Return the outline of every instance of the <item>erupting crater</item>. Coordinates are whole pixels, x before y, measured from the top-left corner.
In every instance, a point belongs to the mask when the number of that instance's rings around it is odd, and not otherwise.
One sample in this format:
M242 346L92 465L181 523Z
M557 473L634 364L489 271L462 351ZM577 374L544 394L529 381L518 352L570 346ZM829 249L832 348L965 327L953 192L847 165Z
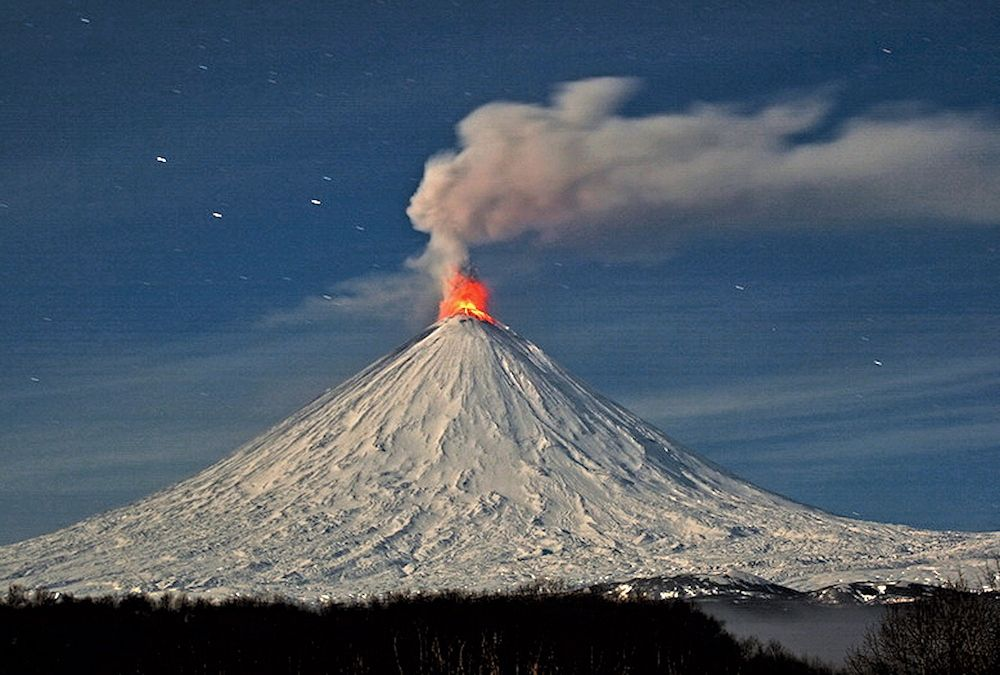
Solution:
M488 308L490 293L488 288L473 273L457 270L444 282L443 293L443 298L440 304L438 317L438 321L460 314L470 316L491 324L496 324L495 320L488 312Z

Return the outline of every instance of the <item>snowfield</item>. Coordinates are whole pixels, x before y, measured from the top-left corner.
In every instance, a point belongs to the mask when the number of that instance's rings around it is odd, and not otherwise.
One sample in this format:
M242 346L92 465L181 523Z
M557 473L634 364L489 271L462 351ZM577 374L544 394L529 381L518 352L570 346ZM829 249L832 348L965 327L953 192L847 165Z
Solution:
M13 584L84 594L172 590L223 595L274 592L298 598L343 598L410 589L504 589L541 579L558 579L576 585L683 574L749 574L801 590L855 581L903 580L930 582L972 569L1000 551L1000 533L937 532L837 517L757 488L688 451L623 408L597 394L549 359L538 347L504 327L459 315L442 321L202 473L143 500L48 535L0 548L0 588Z

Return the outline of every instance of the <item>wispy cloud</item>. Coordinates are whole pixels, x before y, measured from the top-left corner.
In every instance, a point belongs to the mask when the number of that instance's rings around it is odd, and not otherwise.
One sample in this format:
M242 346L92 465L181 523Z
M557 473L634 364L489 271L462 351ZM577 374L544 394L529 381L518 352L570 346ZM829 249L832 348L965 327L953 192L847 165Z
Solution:
M440 290L438 283L429 276L410 269L400 271L376 273L339 282L323 294L306 298L296 308L274 312L263 317L260 324L266 328L300 325L334 321L347 317L367 316L371 318L385 317L395 323L402 319L411 325L425 324L434 320L433 309L439 300Z
M939 360L919 370L893 373L878 367L759 378L709 387L649 392L626 398L624 402L642 415L668 429L683 429L697 438L698 447L712 447L717 455L763 464L800 464L821 461L848 461L852 458L921 455L980 450L1000 445L1000 403L991 403L989 393L1000 388L1000 358L983 357L958 360Z
M927 369L894 373L886 369L869 368L851 371L846 378L843 371L762 377L715 387L676 391L653 392L629 398L629 403L635 409L662 416L694 418L772 413L779 410L786 417L792 408L792 416L815 415L833 412L846 412L852 408L871 405L874 400L883 406L894 406L913 401L981 393L984 389L1000 386L1000 359L981 357L938 363Z

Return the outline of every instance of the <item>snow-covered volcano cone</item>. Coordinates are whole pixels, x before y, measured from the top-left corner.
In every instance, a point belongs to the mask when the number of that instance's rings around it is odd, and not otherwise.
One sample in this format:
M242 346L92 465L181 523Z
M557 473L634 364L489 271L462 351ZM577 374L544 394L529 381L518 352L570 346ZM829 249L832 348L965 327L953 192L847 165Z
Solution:
M48 535L0 549L0 587L13 583L92 593L123 589L282 593L301 597L334 596L412 589L509 587L542 577L581 583L677 573L744 571L799 586L849 579L870 579L877 571L916 574L916 565L989 556L1000 540L995 534L934 533L840 518L794 503L742 481L690 453L624 409L590 391L531 343L504 327L460 310L202 473L142 501Z

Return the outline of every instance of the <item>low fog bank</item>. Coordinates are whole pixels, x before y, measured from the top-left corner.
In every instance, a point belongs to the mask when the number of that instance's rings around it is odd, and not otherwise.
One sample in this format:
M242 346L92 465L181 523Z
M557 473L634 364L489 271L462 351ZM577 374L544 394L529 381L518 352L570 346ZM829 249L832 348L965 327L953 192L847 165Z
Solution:
M724 629L739 639L755 638L764 643L776 641L798 657L817 658L830 665L842 667L849 652L860 645L866 632L878 624L886 609L881 606L869 606L819 605L797 601L767 600L735 603L731 601L710 599L696 602L697 607L724 624Z

